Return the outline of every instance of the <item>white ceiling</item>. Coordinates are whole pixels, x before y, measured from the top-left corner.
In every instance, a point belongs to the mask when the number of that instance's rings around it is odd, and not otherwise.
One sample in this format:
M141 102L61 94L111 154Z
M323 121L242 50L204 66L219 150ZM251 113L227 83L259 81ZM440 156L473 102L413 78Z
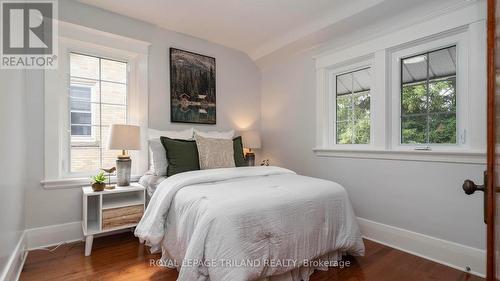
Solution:
M262 57L303 37L311 34L379 4L386 0L202 0L79 0L84 3L154 24L167 29L187 34L243 51L255 60Z

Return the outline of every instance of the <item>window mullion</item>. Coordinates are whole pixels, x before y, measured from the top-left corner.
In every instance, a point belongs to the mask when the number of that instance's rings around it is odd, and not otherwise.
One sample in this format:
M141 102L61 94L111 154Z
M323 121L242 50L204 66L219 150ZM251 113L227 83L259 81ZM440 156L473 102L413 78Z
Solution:
M430 57L428 52L426 55L427 61L426 78L426 110L427 114L426 119L426 144L428 145L430 142L430 95L429 86L430 76L429 78L430 70Z
M351 114L351 130L352 128L351 143L354 144L355 144L356 135L355 124L354 104L354 72L351 72Z
M99 140L100 144L99 155L100 159L99 160L100 166L102 169L103 159L103 144L102 137L103 139L102 120L102 78L101 67L102 61L100 57L99 60L99 69L98 67L99 75L99 82L98 80L99 86L99 129L100 135Z

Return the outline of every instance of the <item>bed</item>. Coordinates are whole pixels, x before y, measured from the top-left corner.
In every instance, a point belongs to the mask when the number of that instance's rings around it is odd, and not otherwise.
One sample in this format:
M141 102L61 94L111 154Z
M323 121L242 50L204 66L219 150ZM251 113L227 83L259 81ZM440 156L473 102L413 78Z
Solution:
M339 261L345 254L364 255L364 247L359 228L345 189L337 183L320 179L302 176L284 168L264 166L214 169L183 172L167 178L158 185L134 234L149 246L152 252L162 252L161 264L179 271L178 281L202 280L223 281L253 280L286 281L308 280L315 269L323 270Z

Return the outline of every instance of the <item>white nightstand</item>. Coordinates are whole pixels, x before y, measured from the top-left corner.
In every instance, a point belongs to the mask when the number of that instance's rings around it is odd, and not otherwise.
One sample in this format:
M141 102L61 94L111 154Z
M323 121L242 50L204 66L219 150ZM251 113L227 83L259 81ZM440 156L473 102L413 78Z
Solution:
M131 183L131 185L126 187L115 187L115 189L98 192L94 192L90 186L82 187L83 195L83 219L82 224L83 232L86 238L85 253L85 257L91 254L93 239L93 235L117 230L135 227L140 220L144 212L145 204L145 188L141 185L137 183Z

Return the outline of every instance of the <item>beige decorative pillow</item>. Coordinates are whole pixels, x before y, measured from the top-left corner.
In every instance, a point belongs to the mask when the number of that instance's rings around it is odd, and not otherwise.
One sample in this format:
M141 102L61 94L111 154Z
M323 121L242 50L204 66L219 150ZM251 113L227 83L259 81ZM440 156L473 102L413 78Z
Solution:
M234 156L233 139L222 139L206 138L196 135L195 138L198 151L199 159L200 169L204 169L225 168L235 167Z

